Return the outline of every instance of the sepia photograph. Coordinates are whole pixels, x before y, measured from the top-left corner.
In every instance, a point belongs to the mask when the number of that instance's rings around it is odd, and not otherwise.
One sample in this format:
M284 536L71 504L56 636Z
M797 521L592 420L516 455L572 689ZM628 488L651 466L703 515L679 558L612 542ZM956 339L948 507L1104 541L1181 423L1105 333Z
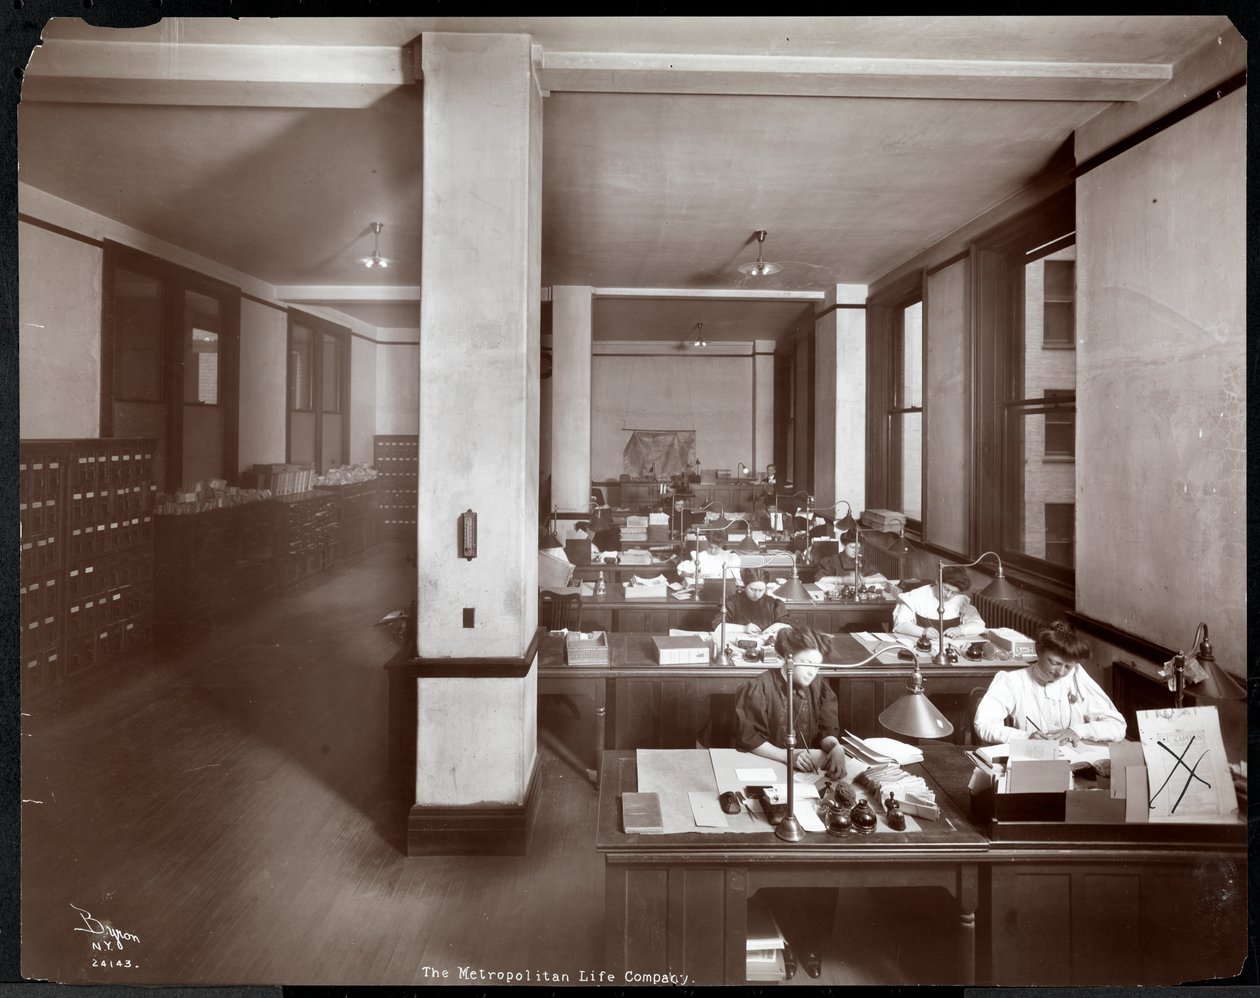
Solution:
M15 521L12 691L20 691L20 977L93 986L1150 986L1259 982L1248 923L1247 372L1247 55L1256 13L915 16L256 16L252 5L189 17L177 5L84 3L62 17L17 2L9 26L16 157L8 295L18 322L11 379Z

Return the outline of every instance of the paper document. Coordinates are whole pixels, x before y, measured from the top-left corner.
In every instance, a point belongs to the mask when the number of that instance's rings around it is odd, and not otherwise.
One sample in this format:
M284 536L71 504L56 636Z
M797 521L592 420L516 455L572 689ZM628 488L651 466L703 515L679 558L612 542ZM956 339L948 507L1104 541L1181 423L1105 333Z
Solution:
M713 792L697 791L690 791L688 795L695 824L700 827L725 827L729 824L726 814L722 811L720 803Z
M775 781L776 775L773 769L741 769L737 768L735 772L738 779L748 785L770 785Z
M1022 739L1009 744L1009 760L1051 760L1065 757L1056 742L1038 739Z

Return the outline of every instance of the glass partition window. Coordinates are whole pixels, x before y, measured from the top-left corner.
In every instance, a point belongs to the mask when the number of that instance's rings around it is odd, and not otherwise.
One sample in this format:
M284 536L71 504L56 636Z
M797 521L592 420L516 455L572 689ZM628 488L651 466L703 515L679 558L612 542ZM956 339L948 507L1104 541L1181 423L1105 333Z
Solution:
M286 431L287 461L294 463L310 463L321 473L334 466L348 462L348 400L349 330L316 317L290 311L287 386L288 412Z
M145 437L155 439L154 476L161 491L171 492L216 478L234 482L237 472L239 329L239 289L177 265L107 240L103 264L103 283L101 435L105 437Z
M159 402L164 400L163 381L165 368L163 356L163 307L161 282L156 278L120 267L113 274L114 285L113 308L111 317L113 334L113 398L120 401Z
M183 347L184 402L188 404L215 405L219 404L219 326L218 301L194 292L186 292Z

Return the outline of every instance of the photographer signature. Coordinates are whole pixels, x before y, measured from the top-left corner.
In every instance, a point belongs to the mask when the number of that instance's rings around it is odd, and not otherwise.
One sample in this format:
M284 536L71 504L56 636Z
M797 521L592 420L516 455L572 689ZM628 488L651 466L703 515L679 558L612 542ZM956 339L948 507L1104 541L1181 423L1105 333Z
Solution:
M88 911L70 903L70 906L80 913L80 917L84 925L75 927L74 931L87 932L95 936L105 936L104 940L92 942L93 949L122 950L124 941L136 944L140 942L139 937L131 933L118 930L111 925L94 917Z

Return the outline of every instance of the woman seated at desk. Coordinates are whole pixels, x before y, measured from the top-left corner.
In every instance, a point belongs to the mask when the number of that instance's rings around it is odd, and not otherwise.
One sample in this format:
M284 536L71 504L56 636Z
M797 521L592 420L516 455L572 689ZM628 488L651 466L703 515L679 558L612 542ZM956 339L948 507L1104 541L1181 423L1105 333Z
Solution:
M785 604L780 600L766 595L767 584L763 570L758 568L742 569L743 589L729 595L726 602L728 624L747 625L751 630L759 632L774 624L782 622L786 616ZM717 628L721 621L721 614L715 617L713 627Z
M700 578L721 578L724 570L729 578L737 578L740 567L740 557L738 553L726 550L722 541L717 540L715 535L708 542L708 549L695 551L691 559L680 561L677 566L678 575L686 582L693 584Z
M809 629L785 627L776 634L775 649L784 660L781 666L765 671L739 689L736 695L736 748L786 764L787 692L788 663L793 665L793 723L796 733L795 769L806 772L824 770L833 778L844 776L845 754L839 739L838 704L835 693L828 683L816 681L823 654L818 636Z
M935 584L922 586L900 596L893 610L893 632L919 638L923 635L935 636L938 626L938 598L944 599L944 637L949 638L980 636L986 629L986 625L966 594L972 582L965 568L948 567L942 573L943 593L939 598Z
M739 689L735 703L737 748L785 764L788 684L787 663L793 663L793 726L796 731L795 770L810 772L824 771L835 780L845 773L845 754L839 740L838 702L830 684L816 680L823 657L818 637L810 630L785 627L776 634L775 649L785 661L781 667L765 671ZM821 975L821 952L830 935L837 897L835 888L762 889L788 942L787 977L795 971L795 952L811 978Z
M835 554L824 556L817 561L817 577L836 576L851 576L858 566L858 545L852 531L845 531L840 538L840 548Z
M1035 639L1037 662L1025 669L997 673L977 707L974 722L975 733L986 743L1005 743L1013 740L1042 739L1075 745L1081 741L1109 742L1124 740L1127 724L1107 695L1080 665L1080 660L1089 656L1090 648L1065 621L1057 621L1038 632Z

